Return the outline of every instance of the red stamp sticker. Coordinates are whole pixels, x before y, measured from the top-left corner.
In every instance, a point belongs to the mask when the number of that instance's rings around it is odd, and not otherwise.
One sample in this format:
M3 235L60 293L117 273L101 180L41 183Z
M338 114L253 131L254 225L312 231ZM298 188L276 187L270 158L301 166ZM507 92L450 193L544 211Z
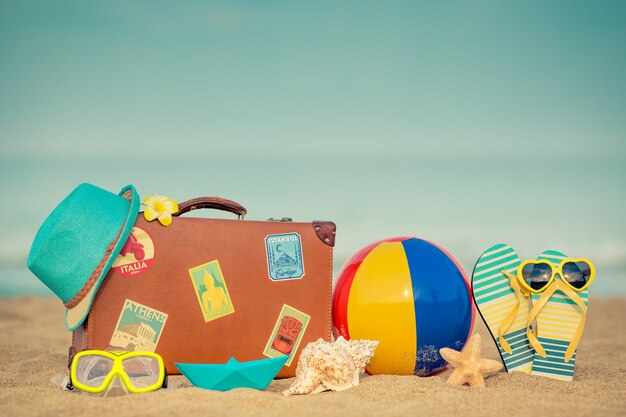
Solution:
M281 320L278 331L272 343L271 348L283 353L286 355L290 355L301 331L303 326L302 322L295 318L287 315L286 315L281 318Z
M117 273L124 276L132 276L140 274L148 270L151 266L154 260L155 252L155 247L152 239L145 230L138 227L133 227L129 236L113 264L112 269Z
M310 319L310 316L296 309L285 304L280 313L264 350L263 354L269 357L290 356L285 365L289 367L296 353Z

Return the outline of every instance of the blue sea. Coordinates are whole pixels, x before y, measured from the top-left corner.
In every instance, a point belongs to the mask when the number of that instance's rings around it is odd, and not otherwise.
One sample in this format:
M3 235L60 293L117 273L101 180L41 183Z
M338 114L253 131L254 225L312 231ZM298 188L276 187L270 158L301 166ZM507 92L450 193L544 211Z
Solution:
M89 182L114 191L131 182L143 197L158 192L180 201L205 194L237 200L249 210L249 219L292 217L296 221L331 219L338 225L335 271L358 249L381 238L410 235L427 238L449 249L470 273L477 258L494 243L508 243L524 258L533 258L548 248L576 257L589 257L598 267L590 294L626 296L626 71L624 2L491 2L484 8L470 2L289 2L193 2L173 8L151 3L147 8L130 2L59 2L2 2L0 27L0 297L50 293L24 268L29 247L44 217L80 182ZM200 215L230 217L208 212Z
M134 184L141 196L157 193L169 196L179 201L203 195L215 195L238 201L248 209L248 219L260 220L290 216L294 221L333 220L338 227L335 251L335 279L344 262L361 247L386 237L411 235L431 240L443 246L459 259L469 274L481 253L495 243L507 243L516 249L522 259L533 258L546 249L557 249L573 257L587 257L596 264L597 276L589 293L604 296L626 296L626 221L624 215L626 179L622 158L608 156L594 159L564 155L560 158L519 156L508 157L469 155L450 158L444 154L424 155L413 152L357 153L350 152L259 154L202 154L178 151L148 158L130 153L104 157L92 155L47 158L43 156L0 157L0 186L4 200L0 226L0 296L53 295L25 267L27 252L38 228L50 211L79 183L85 181L116 191L128 183ZM192 213L207 217L231 218L229 214L206 210Z

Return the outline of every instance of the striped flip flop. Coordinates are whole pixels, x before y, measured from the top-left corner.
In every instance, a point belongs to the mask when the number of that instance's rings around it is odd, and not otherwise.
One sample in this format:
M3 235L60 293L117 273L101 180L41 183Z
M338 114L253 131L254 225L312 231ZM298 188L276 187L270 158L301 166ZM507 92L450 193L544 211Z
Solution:
M565 354L581 322L585 317L586 312L562 291L557 290L549 299L536 317L537 333L537 338L547 355L544 359L538 351L534 356L531 374L567 381L573 380L576 356L575 351L569 361L565 362ZM559 252L550 250L542 253L537 259L546 260L552 263L556 268L566 256ZM583 300L586 309L588 303L588 289L575 293ZM531 293L532 303L536 305L543 293ZM555 278L560 281L560 276Z
M522 291L516 278L517 269L521 262L515 251L509 246L505 244L497 244L488 249L477 261L472 276L472 290L475 303L479 312L497 345L506 370L530 373L534 354L534 349L530 346L526 332L529 309L529 299Z

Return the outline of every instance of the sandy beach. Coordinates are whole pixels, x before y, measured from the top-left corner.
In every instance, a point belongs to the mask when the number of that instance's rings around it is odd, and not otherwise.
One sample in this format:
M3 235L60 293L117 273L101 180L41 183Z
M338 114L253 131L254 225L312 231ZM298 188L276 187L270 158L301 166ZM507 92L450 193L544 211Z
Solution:
M87 395L64 391L51 382L67 373L67 349L71 337L63 325L63 306L57 299L31 298L0 299L0 416L85 416L104 415L127 416L162 416L174 415L197 416L405 416L418 415L506 416L581 415L608 416L623 415L626 405L626 299L591 298L587 325L579 349L574 381L569 383L517 373L500 372L486 380L486 389L450 386L445 383L449 371L428 378L383 375L362 378L360 386L341 393L327 393L298 397L283 397L279 393L290 385L291 380L275 380L266 391L239 389L223 393L202 390L192 387L180 387L147 394L108 398L94 398ZM483 357L498 359L496 347L483 324L479 320L474 329L483 335ZM174 377L173 385L183 386L184 377Z

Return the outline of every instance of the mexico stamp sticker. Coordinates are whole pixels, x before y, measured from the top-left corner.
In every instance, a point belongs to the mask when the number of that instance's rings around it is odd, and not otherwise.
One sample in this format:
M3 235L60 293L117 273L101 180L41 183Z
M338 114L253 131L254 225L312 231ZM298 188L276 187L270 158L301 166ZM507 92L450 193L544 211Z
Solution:
M300 236L296 233L288 233L284 234L269 235L265 238L268 266L268 272L270 279L277 281L281 280L298 279L304 277L304 270L301 240Z
M112 269L119 274L125 276L129 276L138 275L148 270L153 263L155 254L155 247L152 239L145 230L138 227L133 227L127 240L112 265Z
M285 365L290 365L297 350L310 319L310 316L296 309L285 304L282 309L279 315L271 335L263 352L265 356L272 357L277 357L286 355L290 356Z
M188 270L205 322L211 321L235 312L234 307L227 288L226 283L217 259L208 263L194 267Z
M167 319L168 314L164 313L128 299L126 299L111 339L109 345L119 347L131 351L147 351L154 352L158 343Z

